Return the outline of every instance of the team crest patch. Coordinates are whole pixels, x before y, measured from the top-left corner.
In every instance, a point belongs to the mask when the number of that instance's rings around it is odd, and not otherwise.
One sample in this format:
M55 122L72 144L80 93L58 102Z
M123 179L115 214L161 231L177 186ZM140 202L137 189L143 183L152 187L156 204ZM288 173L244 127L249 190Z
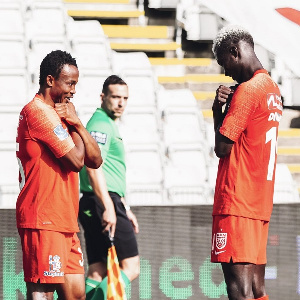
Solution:
M217 233L216 236L216 248L220 250L220 249L224 249L227 243L227 233Z
M105 133L95 131L91 131L90 133L92 137L96 140L96 142L101 144L104 145L106 144L107 140L107 134Z
M69 135L66 129L63 128L62 124L60 124L55 127L54 132L58 138L62 141L66 139Z
M60 277L64 276L64 272L61 272L61 270L62 264L60 260L60 256L56 255L52 256L53 255L49 255L49 269L48 271L44 271L44 276L55 277Z

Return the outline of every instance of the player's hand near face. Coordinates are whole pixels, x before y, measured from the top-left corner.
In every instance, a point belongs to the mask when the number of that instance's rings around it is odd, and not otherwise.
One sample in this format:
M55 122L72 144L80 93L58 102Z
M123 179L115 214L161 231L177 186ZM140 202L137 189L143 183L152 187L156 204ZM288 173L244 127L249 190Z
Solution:
M54 107L58 115L59 115L61 119L65 120L68 124L73 125L77 125L81 122L77 115L74 104L72 102L68 102L66 103L55 103L55 107Z
M223 106L228 101L229 97L234 91L230 88L223 85L220 85L216 91L216 95L214 101L212 110L220 110Z

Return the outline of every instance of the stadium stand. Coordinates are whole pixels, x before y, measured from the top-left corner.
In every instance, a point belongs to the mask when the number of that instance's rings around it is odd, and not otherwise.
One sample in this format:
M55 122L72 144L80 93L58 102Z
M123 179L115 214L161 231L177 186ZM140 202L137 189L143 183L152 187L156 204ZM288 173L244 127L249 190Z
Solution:
M172 205L211 204L218 160L213 153L213 132L211 106L217 86L221 83L232 85L232 80L222 74L222 70L207 51L217 30L225 21L196 1L144 1L127 0L95 1L55 0L2 1L0 3L0 17L3 13L3 24L0 29L0 113L2 128L0 132L1 153L6 164L15 163L14 152L12 145L17 124L17 113L22 105L31 98L38 89L38 68L41 60L50 50L59 49L70 51L76 58L81 72L74 103L84 124L90 119L91 114L100 103L101 87L106 77L113 73L120 75L128 83L130 96L126 112L120 121L120 129L123 133L128 155L128 197L132 205ZM287 174L291 176L278 176L275 202L285 194L287 199L298 199L295 193L295 179L300 184L300 169L298 163L298 148L291 142L300 138L300 131L291 131L288 125L281 127L279 145L279 163L278 174ZM6 202L16 196L17 178L13 168L11 175L6 178L0 177L1 206L11 205ZM258 44L256 49L267 68L273 70L275 57ZM196 20L199 26L189 26L191 20ZM295 79L293 94L297 91L297 79ZM155 18L154 12L159 12L159 18ZM193 43L197 43L197 52ZM276 77L280 80L280 71ZM202 21L207 25L201 27Z

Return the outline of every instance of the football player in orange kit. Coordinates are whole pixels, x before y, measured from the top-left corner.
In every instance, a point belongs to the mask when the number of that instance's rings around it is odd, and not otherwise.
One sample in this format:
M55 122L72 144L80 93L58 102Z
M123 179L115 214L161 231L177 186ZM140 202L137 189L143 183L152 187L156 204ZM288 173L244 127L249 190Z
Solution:
M221 262L227 289L229 300L259 299L264 300L269 299L266 293L264 280L266 260L266 252L269 222L272 213L277 147L278 126L282 115L282 103L279 88L261 64L255 53L253 38L246 30L238 26L231 25L221 29L214 41L213 51L219 65L224 68L226 76L232 77L238 84L232 87L219 86L212 108L213 112L215 133L215 153L220 158L216 183L213 210L211 262Z
M23 255L24 278L27 286L27 299L52 299L55 290L61 299L85 299L85 282L82 253L79 240L76 234L79 230L77 221L79 205L79 172L84 164L92 168L98 168L102 162L100 149L96 142L87 131L76 114L74 105L70 102L74 95L79 75L76 60L67 52L56 50L48 54L43 60L40 66L40 88L34 99L24 106L20 114L17 136L17 157L20 169L19 175L20 193L17 200L16 211L17 225L21 239Z

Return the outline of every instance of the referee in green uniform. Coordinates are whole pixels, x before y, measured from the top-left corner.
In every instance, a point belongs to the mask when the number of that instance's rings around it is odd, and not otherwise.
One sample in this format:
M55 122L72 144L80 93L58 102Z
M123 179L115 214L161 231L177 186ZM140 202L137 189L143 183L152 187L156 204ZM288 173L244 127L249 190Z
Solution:
M116 122L122 115L127 104L128 96L128 86L121 78L115 75L111 75L105 80L101 96L101 108L97 108L87 124L86 128L97 142L101 150L102 157L104 162L99 169L92 169L84 167L80 173L80 190L82 194L79 207L79 220L84 230L88 263L89 266L86 281L86 289L87 299L90 299L100 292L106 295L107 255L110 244L108 233L113 237L125 285L127 285L139 275L139 257L137 243L135 235L139 231L137 219L129 207L126 203L124 198L126 190L126 171L124 146ZM95 295L95 288L97 291Z

